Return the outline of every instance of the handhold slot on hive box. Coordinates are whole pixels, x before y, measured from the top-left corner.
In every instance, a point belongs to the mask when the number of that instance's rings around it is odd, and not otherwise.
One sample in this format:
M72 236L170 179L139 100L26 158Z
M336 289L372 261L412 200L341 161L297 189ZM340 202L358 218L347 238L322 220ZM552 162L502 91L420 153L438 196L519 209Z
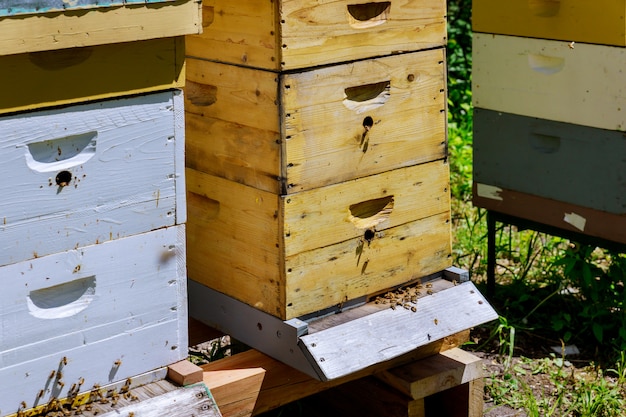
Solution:
M528 6L531 12L535 15L541 17L552 17L558 14L560 7L560 0L528 0Z
M385 23L389 17L391 2L369 2L371 3L357 4L353 4L347 5L348 17L350 26L356 29L364 29L377 26Z
M528 54L528 64L532 70L548 75L557 73L562 70L565 64L565 59L558 57L553 57L540 54Z
M96 276L90 276L85 278L75 280L54 286L31 291L27 297L27 303L30 314L37 318L46 319L55 319L69 317L83 311L95 299L96 281Z
M74 135L27 144L27 151L25 156L28 167L33 170L39 172L47 172L61 170L66 170L71 167L83 164L89 160L95 155L97 139L98 134L96 130L82 134Z
M92 54L93 49L90 47L80 47L78 48L71 48L58 50L34 52L29 53L28 56L29 60L35 65L45 70L54 71L78 65L87 60Z
M358 229L371 229L387 220L393 211L394 203L394 196L392 195L381 198L369 200L354 204L349 207L350 215L349 219Z
M382 106L390 99L390 81L384 81L382 82L374 83L353 87L349 87L344 90L345 96L343 103L345 107L359 114L369 111Z
M529 136L529 140L531 148L539 152L547 154L555 153L559 150L561 143L560 137L551 135L537 133L533 133Z

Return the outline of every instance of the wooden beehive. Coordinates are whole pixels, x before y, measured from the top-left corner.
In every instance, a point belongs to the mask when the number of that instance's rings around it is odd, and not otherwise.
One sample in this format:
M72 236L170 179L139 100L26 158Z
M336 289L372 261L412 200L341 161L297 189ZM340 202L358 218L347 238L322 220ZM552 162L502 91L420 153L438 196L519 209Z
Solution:
M184 37L174 37L107 45L100 45L51 51L32 52L13 55L0 56L0 75L13 81L5 86L5 93L0 96L0 114L117 97L128 95L161 91L174 88L182 88L184 84Z
M279 195L193 170L188 170L188 266L190 278L268 313L285 320L326 309L356 298L379 292L445 269L451 265L449 178L447 163L439 160L288 195Z
M0 321L2 325L2 344L0 350L0 378L4 381L0 395L0 415L8 415L22 409L45 404L52 399L68 397L73 392L90 391L95 384L103 385L128 378L179 361L187 356L187 321L186 298L181 296L186 291L184 226L175 226L99 244L82 247L0 267L3 288L0 305Z
M626 124L623 115L624 97L622 68L626 60L624 11L625 3L621 1L565 2L552 0L512 1L505 5L489 0L477 0L474 4L474 44L473 97L475 109L474 204L496 212L556 228L551 230L572 232L615 242L626 243L626 205L624 201L623 160Z
M472 23L474 32L499 34L533 38L537 38L620 46L626 46L626 23L624 19L626 12L626 3L622 0L572 1L550 0L510 0L505 2L498 0L473 0L472 5Z
M626 119L621 109L626 108L626 91L623 87L625 78L621 70L626 64L626 48L556 41L507 36L482 34L476 33L474 37L473 54L475 58L473 72L473 98L475 107L611 130L626 130Z
M293 73L281 74L193 59L188 60L185 110L187 129L187 167L222 177L274 193L288 194L443 158L446 154L446 106L444 53L441 48L429 51L392 56Z
M190 279L283 320L316 313L439 272L450 266L449 175L446 160L445 1L406 1L353 4L349 2L296 0L263 3L244 1L237 4L219 1L204 1L204 34L187 37L186 132L188 203L188 266Z
M261 3L252 1L203 0L203 34L188 37L188 56L278 71L311 67L417 50L443 46L446 41L446 3L442 0L399 0L363 3L346 0L280 0Z
M3 141L0 159L4 170L10 174L0 207L2 221L0 225L1 243L0 266L183 223L186 218L184 172L183 98L180 89L146 95L0 117L0 131Z

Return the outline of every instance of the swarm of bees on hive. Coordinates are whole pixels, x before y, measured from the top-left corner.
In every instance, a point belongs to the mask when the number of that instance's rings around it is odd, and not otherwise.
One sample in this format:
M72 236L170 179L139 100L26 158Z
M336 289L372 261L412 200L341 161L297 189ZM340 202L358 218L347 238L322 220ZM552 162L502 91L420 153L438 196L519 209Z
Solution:
M417 310L417 299L422 296L422 292L428 295L433 295L432 284L430 282L423 284L419 282L413 286L397 288L397 290L386 292L385 294L377 296L374 300L374 304L387 304L394 310L399 307L416 312ZM454 281L454 285L456 285L456 281Z

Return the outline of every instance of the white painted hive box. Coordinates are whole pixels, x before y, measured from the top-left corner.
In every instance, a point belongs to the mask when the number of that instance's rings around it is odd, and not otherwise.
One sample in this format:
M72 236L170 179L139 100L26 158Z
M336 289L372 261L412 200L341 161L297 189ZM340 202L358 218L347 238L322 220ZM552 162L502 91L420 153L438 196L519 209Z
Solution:
M2 330L0 342L0 416L16 412L23 400L28 408L46 403L53 398L66 398L73 389L81 392L90 391L94 384L102 385L123 380L176 362L187 357L187 317L184 224L107 242L79 248L2 267L0 273L3 289L0 295L0 326Z
M183 223L186 215L184 188L184 125L182 92L173 90L129 98L110 100L50 110L16 114L0 118L0 160L6 181L0 186L3 197L0 201L0 266Z

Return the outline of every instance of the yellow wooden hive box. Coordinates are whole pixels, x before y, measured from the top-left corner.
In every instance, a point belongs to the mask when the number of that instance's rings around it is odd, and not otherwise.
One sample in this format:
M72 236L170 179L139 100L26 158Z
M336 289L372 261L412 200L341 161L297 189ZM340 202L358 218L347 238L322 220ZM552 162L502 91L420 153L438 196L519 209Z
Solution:
M276 194L289 194L439 159L446 157L446 107L444 50L439 49L391 56L284 74L193 59L187 59L187 77L185 93L187 166L192 169L218 176Z
M626 0L620 0L506 0L474 0L472 4L473 24L473 31L479 32L538 38L619 46L626 46Z
M278 71L342 62L442 46L446 44L446 4L444 0L398 0L363 3L352 0L291 0L262 1L203 0L203 33L199 36L190 36L188 42L188 56Z
M127 95L159 91L172 88L182 88L184 84L184 37L179 37L153 39L142 41L49 51L43 51L4 56L0 56L0 77L12 81L5 84L3 93L0 97L0 114L58 105L64 105L98 99L112 98Z
M339 306L349 301L384 291L441 271L451 266L449 171L444 159L287 195L279 195L191 169L186 172L188 192L187 249L188 275L190 279L284 320Z

